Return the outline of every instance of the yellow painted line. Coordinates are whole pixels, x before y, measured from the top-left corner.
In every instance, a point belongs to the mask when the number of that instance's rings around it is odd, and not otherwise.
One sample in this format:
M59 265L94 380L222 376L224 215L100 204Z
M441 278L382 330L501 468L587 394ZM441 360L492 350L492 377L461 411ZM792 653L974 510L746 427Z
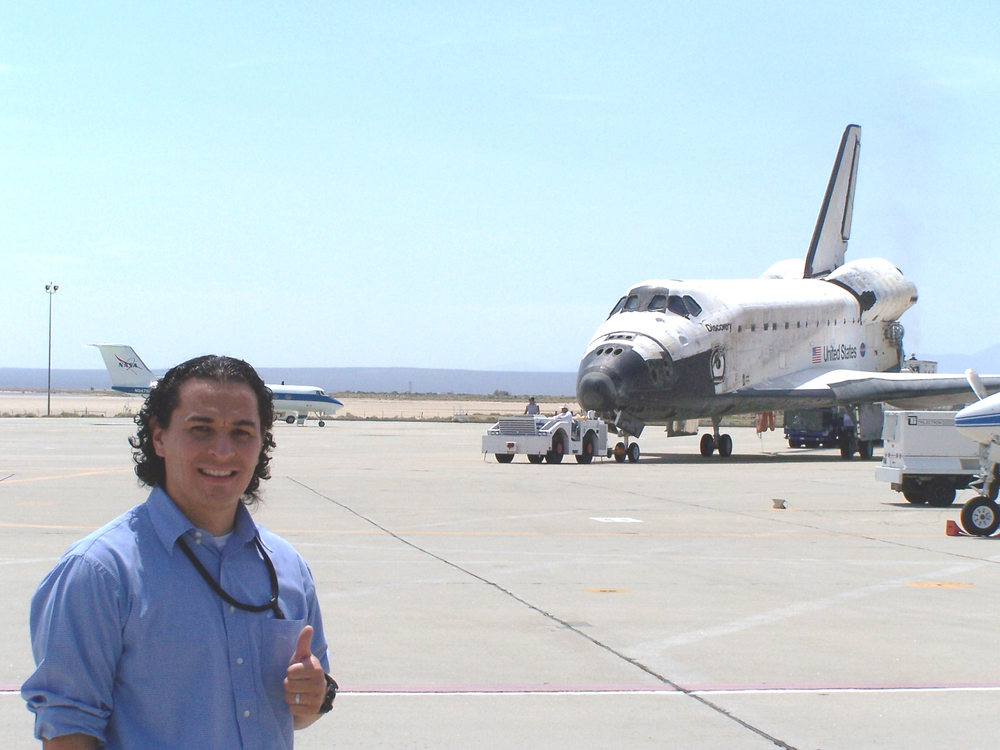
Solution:
M765 533L657 532L633 532L629 531L611 532L509 532L400 530L391 532L400 536L531 537L610 537L691 538L840 538L848 539L857 538L887 539L892 538L924 539L939 538L942 534L853 534L840 532L826 533ZM282 534L355 535L379 535L387 533L377 529L362 530L287 529L270 529L276 533Z
M908 582L906 585L914 587L945 588L970 588L975 585L971 583L947 582L926 581L917 581L913 582Z
M71 530L75 530L92 531L100 527L97 526L85 526L63 525L35 524L0 523L0 528L15 528L38 529Z
M791 534L747 533L743 534L731 533L712 533L646 532L640 533L626 532L506 532L444 531L397 531L392 533L401 536L537 537L541 538L562 537L584 537L709 538L854 538L858 535L840 533L822 534ZM283 534L355 536L359 535L384 535L387 533L377 529L361 530L275 529L271 529L274 533ZM82 526L38 524L0 523L0 528L69 529L94 530L99 526ZM940 534L927 534L887 535L865 535L866 538L878 539L895 538L938 538Z
M4 484L9 484L30 482L45 481L55 479L60 479L77 478L81 477L122 473L130 473L133 469L118 469L116 470L104 470L78 473L61 475L56 475L18 479L9 479L4 481Z

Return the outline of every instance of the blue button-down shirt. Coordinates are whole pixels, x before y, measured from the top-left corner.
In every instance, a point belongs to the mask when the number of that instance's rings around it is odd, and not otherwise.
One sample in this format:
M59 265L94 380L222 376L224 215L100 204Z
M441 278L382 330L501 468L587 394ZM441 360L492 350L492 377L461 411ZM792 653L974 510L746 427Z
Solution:
M256 524L241 503L234 530L221 551L192 525L163 490L156 487L145 502L72 546L41 584L32 601L30 623L36 670L22 686L22 696L35 717L35 736L48 738L78 732L96 737L111 750L122 748L152 750L185 748L268 750L293 747L293 718L284 699L283 681L301 629L308 623L315 628L311 649L328 672L327 647L312 576L304 560L287 542ZM211 589L176 543L181 536L224 590L242 604L266 604L272 596L267 567L252 539L258 534L277 571L280 608L287 619L279 621L271 610L256 614L231 607Z

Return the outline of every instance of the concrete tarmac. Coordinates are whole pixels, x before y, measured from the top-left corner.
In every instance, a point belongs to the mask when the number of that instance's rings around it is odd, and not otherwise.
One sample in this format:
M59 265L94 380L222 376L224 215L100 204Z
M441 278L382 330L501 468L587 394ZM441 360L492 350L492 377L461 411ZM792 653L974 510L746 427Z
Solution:
M876 462L841 461L836 450L790 450L777 433L734 428L735 456L702 460L694 437L668 438L656 428L647 428L640 463L529 465L522 456L505 466L479 453L483 424L337 422L324 428L275 425L278 445L258 520L288 538L306 557L316 578L332 653L332 670L343 688L332 714L296 736L296 748L773 748L994 748L1000 745L998 622L1000 611L999 540L945 536L946 519L957 519L964 492L952 508L913 507L873 477ZM144 499L131 472L129 420L0 419L0 594L0 732L10 750L39 747L17 688L33 667L28 637L28 604L36 585L70 543Z

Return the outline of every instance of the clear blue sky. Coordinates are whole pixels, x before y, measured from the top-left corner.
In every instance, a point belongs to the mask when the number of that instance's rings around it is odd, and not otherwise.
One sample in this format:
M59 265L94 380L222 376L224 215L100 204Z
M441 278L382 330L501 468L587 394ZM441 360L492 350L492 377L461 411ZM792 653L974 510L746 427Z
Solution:
M854 121L864 127L850 258L885 256L917 284L921 300L903 319L908 353L974 352L1000 342L1000 44L1000 4L982 3L347 3L41 3L9 0L0 5L0 367L45 367L48 281L61 285L54 301L54 368L101 368L93 342L131 343L154 369L209 351L241 356L260 366L398 366L574 371L590 336L628 285L647 278L757 277L776 260L804 256L843 128Z

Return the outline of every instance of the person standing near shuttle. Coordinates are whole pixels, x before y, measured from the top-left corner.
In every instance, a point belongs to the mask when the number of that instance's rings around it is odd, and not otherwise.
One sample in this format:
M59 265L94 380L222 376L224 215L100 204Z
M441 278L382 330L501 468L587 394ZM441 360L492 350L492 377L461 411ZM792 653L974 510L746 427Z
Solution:
M37 669L22 686L22 695L35 717L35 735L47 750L90 748L161 750L181 748L258 749L293 748L293 730L307 727L332 707L337 685L328 674L328 650L313 578L304 560L286 541L253 522L248 509L259 502L260 483L269 477L273 413L270 393L249 364L229 357L205 356L177 365L155 384L137 419L138 434L131 438L139 481L153 488L147 500L72 546L40 585L32 601L30 627Z

